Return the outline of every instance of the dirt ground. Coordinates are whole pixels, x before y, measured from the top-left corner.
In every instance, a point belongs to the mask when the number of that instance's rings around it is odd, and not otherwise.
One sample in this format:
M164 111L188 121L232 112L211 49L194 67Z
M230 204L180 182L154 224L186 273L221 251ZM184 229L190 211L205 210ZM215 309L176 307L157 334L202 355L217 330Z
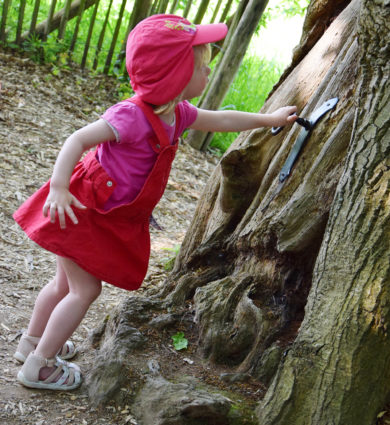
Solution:
M0 269L0 363L0 423L29 425L86 424L100 425L109 424L137 424L128 407L114 404L94 409L89 406L85 386L75 392L55 393L25 389L14 379L20 366L12 357L22 330L27 326L35 298L40 289L54 274L54 257L28 240L12 219L12 214L22 201L49 178L57 154L64 139L76 129L97 119L104 110L118 100L115 95L116 83L113 79L100 76L85 75L78 71L62 71L60 75L52 75L49 67L36 65L29 60L10 53L0 51L0 182L2 195L0 244L1 248ZM163 284L167 273L164 266L184 237L202 190L217 160L213 155L197 152L183 144L177 155L165 195L155 211L155 216L163 231L152 230L152 253L149 272L140 295L147 288L157 287ZM105 283L100 299L95 302L72 339L81 349L75 360L83 370L88 370L90 359L87 341L89 333L129 294ZM181 357L178 362L184 364Z

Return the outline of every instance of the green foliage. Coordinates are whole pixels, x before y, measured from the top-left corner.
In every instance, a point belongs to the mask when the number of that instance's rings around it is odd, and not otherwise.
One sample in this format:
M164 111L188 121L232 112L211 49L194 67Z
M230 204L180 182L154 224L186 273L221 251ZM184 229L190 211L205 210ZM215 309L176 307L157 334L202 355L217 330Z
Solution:
M129 97L133 96L134 93L130 84L127 80L126 82L121 82L117 90L117 94L119 99L122 100L128 99Z
M28 52L33 60L39 63L57 63L59 53L63 58L67 52L67 60L71 57L74 62L80 63L83 56L85 46L85 42L89 29L94 7L91 7L84 11L82 19L79 27L77 40L74 50L70 56L69 51L69 47L72 41L76 26L77 19L73 19L67 22L66 29L63 40L57 40L58 30L54 31L48 36L47 41L43 41L36 35L32 35L24 42L23 49ZM101 29L102 29L109 3L109 0L101 0L95 22L86 63L87 67L92 68L96 55L98 58L97 71L102 72L105 65L105 60L110 47L119 13L121 2L114 1L110 16L110 21L107 26L102 46L99 53L97 47ZM12 40L15 40L18 20L19 7L10 7L7 19L8 40L7 45L12 48L19 48ZM115 59L119 54L125 37L126 27L125 23L129 21L132 9L132 2L130 2L127 7L124 14L118 40L114 50L113 58ZM32 16L35 0L28 0L26 3L22 33L29 30L31 16ZM41 0L37 21L39 23L44 21L48 17L51 0ZM64 7L66 0L58 0L56 4L55 13ZM2 8L2 1L0 0L0 16ZM63 65L56 65L60 67Z
M32 60L39 63L53 63L59 68L68 68L67 64L69 57L69 45L66 40L57 40L55 36L51 34L48 36L46 42L33 33L23 44L23 49L28 52Z
M273 10L274 11L274 15L279 16L292 17L298 15L303 16L306 11L308 5L311 0L280 0Z
M223 104L221 109L234 109L255 112L259 110L272 87L278 79L282 71L282 65L252 56L246 55L238 73ZM88 33L94 7L85 10L79 27L78 38L72 53L69 49L75 30L77 19L72 19L67 24L63 40L57 40L57 30L50 34L44 42L38 35L32 35L23 43L23 48L31 57L35 61L41 63L53 63L52 74L47 76L48 79L54 75L59 75L62 69L68 69L69 60L80 63L84 52L85 40ZM86 64L91 69L97 58L96 72L102 72L105 65L105 59L109 50L115 28L121 1L114 1L102 46L98 52L98 41L110 0L100 0ZM262 17L261 25L265 26L270 20L280 16L286 16L303 15L310 0L273 0ZM133 92L117 60L112 72L118 78L119 82L117 94L120 100L130 97ZM15 40L19 9L18 7L10 7L7 21L8 47L18 48L12 40ZM214 135L210 148L218 153L223 153L236 137L236 133L219 133ZM126 27L123 23L129 22L132 9L133 2L129 2L124 13L122 24L117 43L113 56L114 61L119 55L125 36ZM28 30L35 2L34 0L27 0L25 10L23 32ZM43 22L48 16L51 0L41 0L37 22ZM188 0L180 0L177 5L176 13L183 13ZM66 0L57 0L55 13L64 7ZM210 18L213 10L211 6L204 19L205 23ZM173 267L174 258L167 261L167 267ZM194 2L191 12L195 10L198 2ZM233 5L231 12L236 9ZM0 0L0 11L2 4ZM216 4L215 0L212 5Z
M269 61L265 59L247 55L244 59L237 75L220 109L225 110L242 110L250 112L258 112L266 99L273 86L278 80L284 68L275 61ZM237 137L238 133L215 133L210 146L212 151L223 153Z
M184 349L186 349L188 346L188 341L185 337L184 333L183 332L179 332L177 333L171 337L173 341L174 348L178 351Z
M172 255L167 258L165 258L162 260L164 268L166 271L170 271L173 269L174 263L178 254L180 249L180 245L176 245L172 248L164 248L162 249L170 252L173 253Z

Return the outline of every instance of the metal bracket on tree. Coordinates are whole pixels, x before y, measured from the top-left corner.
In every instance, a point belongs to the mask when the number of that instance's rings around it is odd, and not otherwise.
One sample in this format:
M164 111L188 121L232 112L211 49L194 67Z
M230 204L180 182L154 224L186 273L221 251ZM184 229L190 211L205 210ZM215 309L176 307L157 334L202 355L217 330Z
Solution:
M317 123L324 114L334 108L338 102L338 98L336 97L325 102L310 115L309 119L306 119L299 117L295 122L302 126L303 128L299 134L286 161L285 162L279 175L279 184L269 200L262 210L264 211L281 190L286 180L291 173L291 171L306 141ZM274 136L284 129L282 127L273 127L271 131Z

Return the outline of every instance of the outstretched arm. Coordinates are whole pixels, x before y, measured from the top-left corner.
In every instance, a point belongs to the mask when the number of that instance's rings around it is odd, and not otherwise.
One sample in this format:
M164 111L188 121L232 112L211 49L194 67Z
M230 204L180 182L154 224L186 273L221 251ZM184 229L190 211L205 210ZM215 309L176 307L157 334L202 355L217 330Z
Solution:
M190 128L192 129L211 132L238 132L263 127L278 127L293 123L298 117L294 115L297 110L296 106L287 106L281 108L270 114L251 113L238 111L211 111L202 109L198 109L198 114L197 118Z
M71 176L75 166L85 151L103 142L116 139L112 129L104 120L101 119L82 128L71 135L65 142L57 158L54 168L50 183L50 191L43 208L43 212L44 216L50 215L50 221L54 224L57 212L59 219L60 227L65 229L65 214L67 214L74 224L78 223L77 219L71 207L71 205L81 209L85 208L78 199L73 196L69 191L69 184Z

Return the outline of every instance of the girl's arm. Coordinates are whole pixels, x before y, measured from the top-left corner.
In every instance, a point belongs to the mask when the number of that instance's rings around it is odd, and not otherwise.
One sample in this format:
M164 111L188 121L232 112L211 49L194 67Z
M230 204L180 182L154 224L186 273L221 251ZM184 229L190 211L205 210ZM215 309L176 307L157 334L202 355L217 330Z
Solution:
M56 211L58 214L60 227L65 229L65 212L75 225L79 223L71 207L71 205L81 209L87 208L69 192L69 184L71 176L75 166L85 151L103 142L116 139L112 129L104 120L101 119L82 128L71 135L65 142L57 158L51 179L50 186L50 191L43 208L43 215L47 216L49 212L51 222L55 223Z
M198 114L196 120L190 127L192 129L213 132L238 132L263 127L278 127L293 123L298 117L294 115L297 110L296 106L287 106L281 108L270 114L251 113L238 111L211 111L202 109L198 109Z

